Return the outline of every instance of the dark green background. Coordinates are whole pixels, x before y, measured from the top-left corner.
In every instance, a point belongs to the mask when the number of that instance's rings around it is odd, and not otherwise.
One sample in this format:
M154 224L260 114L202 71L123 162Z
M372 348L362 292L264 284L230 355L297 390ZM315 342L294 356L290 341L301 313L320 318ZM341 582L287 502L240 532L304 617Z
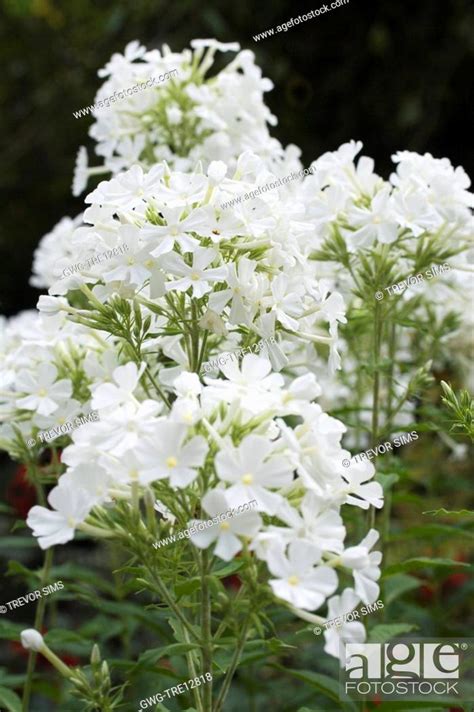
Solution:
M40 238L64 215L74 216L82 209L81 200L71 197L70 188L76 151L80 144L93 146L86 134L92 118L73 119L72 111L92 103L99 83L96 72L116 50L122 52L127 42L136 38L151 48L166 42L175 50L182 50L195 37L215 37L223 41L239 41L242 46L254 50L265 75L273 80L276 88L266 97L280 124L272 131L284 144L294 142L302 147L304 164L351 138L364 140L364 153L375 158L378 172L387 177L390 170L390 155L397 149L409 149L447 157L469 170L470 122L469 90L471 85L474 24L469 0L382 0L370 3L356 0L256 44L252 36L322 5L323 1L290 3L279 0L240 1L192 0L114 2L107 0L0 0L1 114L2 157L0 179L3 199L0 226L0 312L10 315L35 304L39 291L28 287L32 254Z

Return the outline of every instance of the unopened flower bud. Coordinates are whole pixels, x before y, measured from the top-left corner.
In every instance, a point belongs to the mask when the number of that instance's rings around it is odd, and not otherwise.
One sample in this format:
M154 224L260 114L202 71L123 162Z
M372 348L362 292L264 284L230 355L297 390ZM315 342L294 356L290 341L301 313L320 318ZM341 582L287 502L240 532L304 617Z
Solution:
M26 629L21 632L21 641L24 648L32 650L36 652L40 651L44 644L43 636L35 629Z
M106 660L102 661L101 672L103 679L107 679L107 681L110 677L110 675L108 665Z
M97 664L101 662L101 658L99 646L96 644L94 644L92 649L91 656L91 664Z

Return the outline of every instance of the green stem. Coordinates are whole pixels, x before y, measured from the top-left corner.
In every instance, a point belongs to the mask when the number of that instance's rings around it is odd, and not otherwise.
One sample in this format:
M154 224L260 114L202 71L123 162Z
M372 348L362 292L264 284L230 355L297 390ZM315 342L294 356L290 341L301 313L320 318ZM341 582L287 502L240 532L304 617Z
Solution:
M33 678L37 655L35 651L30 650L28 660L25 685L23 693L22 706L22 712L28 712L32 686ZM46 598L42 597L39 600L36 610L33 628L40 632L43 624L46 602ZM54 549L51 547L46 551L41 579L41 587L45 585L49 576L50 571L52 564Z
M372 407L372 445L375 449L378 443L379 415L379 401L380 379L379 363L380 357L381 327L380 310L380 306L378 303L375 305L374 320L373 349L373 384Z
M208 551L204 549L201 556L202 565L201 572L201 619L202 641L202 669L203 673L210 672L212 675L212 648L211 625L211 613L210 592L208 579L209 573L209 556ZM206 712L212 710L212 680L203 686L203 701Z
M161 582L159 578L150 567L147 567L155 585L163 599L176 616L183 626L184 629L187 630L194 640L199 641L198 637L192 628L190 624L181 611L168 592L165 586Z
M387 376L387 401L386 420L385 427L391 431L392 419L393 386L393 379L395 358L396 340L396 326L393 321L390 328L389 355L389 370Z
M194 299L191 299L192 319L193 319L191 339L192 345L192 359L191 370L199 374L199 341L198 312L196 303Z
M234 674L239 662L246 640L246 636L250 621L250 612L249 615L245 621L239 641L236 647L217 699L212 712L220 712L223 704L227 696L232 680Z
M372 410L372 426L371 431L372 447L375 449L378 443L379 419L380 368L379 363L380 359L382 324L380 309L380 304L376 302L374 310L373 354L372 355L373 379ZM369 526L373 528L375 521L375 507L369 508Z
M166 395L157 383L150 371L149 366L145 370L145 374L147 375L154 387L157 392L167 407L171 409L170 403Z
M198 676L193 657L193 651L188 651L186 654L187 664L188 662L188 667L191 678L195 678ZM199 688L195 687L193 690L193 694L196 707L198 712L205 712L204 708L201 701L199 693ZM186 642L190 644L190 640L187 632L184 628L183 632L183 636Z

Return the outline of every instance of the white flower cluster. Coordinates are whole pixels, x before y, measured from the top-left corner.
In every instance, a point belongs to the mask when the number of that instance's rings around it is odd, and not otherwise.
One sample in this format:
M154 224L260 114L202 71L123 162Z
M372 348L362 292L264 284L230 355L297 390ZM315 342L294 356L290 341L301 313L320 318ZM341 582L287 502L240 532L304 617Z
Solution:
M325 413L314 401L321 391L312 373L285 384L283 376L271 372L270 361L252 354L245 356L240 367L233 361L222 366L223 378L206 378L204 386L195 373L183 372L176 378L170 391L175 397L169 414L160 403L145 397L138 382L143 369L131 363L116 368L111 382L94 386L91 407L99 411L100 421L87 423L72 433L73 442L61 454L67 470L47 498L53 510L37 505L30 510L27 522L43 549L72 540L77 528L93 533L101 511L113 512L114 500L131 499L134 485L143 494L147 488L154 487L154 495L160 499L163 485L173 491L201 490L205 470L208 486L201 507L211 517L255 499L257 509L190 536L194 545L205 548L215 541L215 555L230 561L246 544L268 567L273 593L302 615L320 608L338 587L337 569L352 573L356 598L368 604L378 599L381 554L370 551L379 537L374 529L356 546L345 547L346 530L340 512L343 503L363 508L382 506L382 486L374 481L374 466L367 461L344 468L341 461L351 455L340 446L345 425ZM328 649L334 650L334 635L344 635L344 628L326 631ZM283 419L289 415L298 416L301 423L292 429ZM364 628L357 629L357 640L364 640Z
M355 159L362 148L362 142L352 141L341 146L337 151L324 154L312 164L313 173L305 178L302 190L303 201L316 227L315 247L338 228L351 252L377 244L391 244L400 237L413 238L436 233L439 238L458 242L472 236L474 197L469 191L470 179L461 167L454 169L448 159L435 159L429 154L422 155L404 150L392 156L398 167L387 182L374 173L374 160L362 155L356 164Z
M431 241L434 249L449 251L453 256L447 260L450 268L445 274L424 282L418 291L424 295L424 304L434 309L439 318L447 317L448 313L457 312L461 324L456 333L446 344L449 348L449 358L456 361L472 387L472 362L473 334L472 307L474 295L473 219L474 195L469 190L471 181L462 167L454 168L448 158L436 159L429 153L423 155L402 150L391 157L397 168L387 182L375 173L373 159L365 156L357 157L363 147L360 141L351 141L325 154L312 163L312 174L304 178L299 194L306 211L305 217L314 224L313 249L320 250L327 241L336 236L344 241L350 256L359 255L372 248L393 249L399 271L413 274L415 255ZM349 302L355 288L364 291L370 287L355 282L352 273L331 262L318 265L319 274ZM399 351L406 348L409 356L409 344L405 339L398 343ZM411 298L414 292L410 288L399 297L403 300ZM360 304L357 299L351 303Z
M223 160L233 169L238 156L246 150L258 151L260 156L268 161L269 168L279 166L283 174L292 168L299 168L299 150L292 145L285 151L278 141L270 136L268 126L278 123L264 102L263 95L273 88L272 81L262 77L261 69L254 64L254 54L249 50L240 51L239 43L224 44L213 40L192 40L191 48L178 53L172 52L168 46L150 51L135 41L128 44L123 55L115 54L103 69L99 70L98 76L106 79L95 97L96 103L132 84L144 82L157 75L177 69L177 76L147 91L132 95L104 110L93 111L96 120L88 132L97 143L96 154L104 158L104 167L89 168L86 150L82 147L78 155L73 187L74 194L79 195L85 189L89 175L110 171L114 174L135 164L149 167L163 160L179 170L191 170L199 159L207 166L211 160ZM214 76L208 76L217 52L237 52L236 57Z
M226 165L218 161L210 163L207 173L169 171L163 163L146 172L136 166L112 179L101 183L85 200L92 205L84 213L85 227L76 228L71 237L72 261L90 265L85 270L80 267L69 277L60 276L49 288L50 294L62 295L83 285L94 285L93 294L103 303L114 294L127 298L138 297L145 306L152 300L154 313L160 307L164 315L171 295L199 300L199 316L206 319L206 310L221 315L221 323L232 329L243 328L263 338L273 337L277 329L305 341L330 345L330 369L339 369L340 361L336 348L338 322L345 321L343 299L335 292L330 293L325 282L317 280L317 263L308 259L313 228L310 221L304 219L302 206L284 198L284 193L265 194L254 203L248 201L221 212L219 205L230 196L242 193L271 174L256 154L246 153L239 157L236 172L239 178L226 178ZM126 243L129 250L103 263L92 264L92 256L98 252L122 247ZM276 345L270 351L272 362L277 369L287 361ZM40 310L55 311L54 299L42 297L39 303ZM329 335L319 330L321 322L328 323ZM64 259L60 259L56 274L63 268Z
M113 341L106 340L106 333L102 336L68 320L65 314L49 317L30 310L0 324L0 448L8 451L17 458L21 441L28 441L42 431L65 425L79 416L90 412L90 386L95 379L108 380L118 363Z

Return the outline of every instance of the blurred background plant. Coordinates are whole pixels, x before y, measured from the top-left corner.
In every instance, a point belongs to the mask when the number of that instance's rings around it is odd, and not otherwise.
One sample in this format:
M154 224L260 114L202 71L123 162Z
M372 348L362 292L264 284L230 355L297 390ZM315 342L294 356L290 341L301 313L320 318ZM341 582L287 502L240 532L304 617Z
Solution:
M79 0L1 0L0 49L3 71L0 94L4 108L0 120L5 142L0 183L4 199L0 227L0 311L8 316L35 305L39 291L28 286L33 251L39 240L64 215L75 215L83 204L69 192L77 147L83 143L92 118L73 119L72 111L92 103L99 84L96 70L134 38L151 48L165 43L180 51L194 37L216 37L224 42L236 41L253 50L264 73L276 86L265 98L280 122L271 132L285 145L293 141L303 149L303 165L352 138L364 141L364 153L374 157L378 172L388 178L391 154L401 148L447 157L473 174L465 152L470 140L469 85L473 43L473 16L467 0L439 4L422 0L413 5L392 0L374 5L353 1L337 11L255 44L251 36L314 8L314 4L265 0L257 5L190 0L85 3ZM472 625L473 578L469 562L474 532L468 429L472 432L472 400L460 392L456 373L448 362L438 376L451 384L443 387L445 407L441 407L441 389L438 379L430 385L414 416L428 424L417 440L378 460L388 491L392 486L390 520L384 512L385 542L383 610L366 618L370 641L383 641L398 631L443 637L465 634ZM118 573L108 578L103 563L118 555L106 544L93 543L78 536L75 542L59 548L48 581L62 580L65 588L48 602L48 641L67 665L88 664L93 643L129 684L128 700L139 700L144 690L156 691L172 684L179 666L171 648L168 658L151 657L133 666L126 659L138 660L143 650L155 647L157 636L165 644L163 616L130 597L130 587ZM322 653L322 638L281 610L274 615L275 639L267 642L267 650L247 653L238 671L226 712L244 708L256 712L270 708L284 712L338 709L337 662ZM25 469L3 459L2 552L9 576L0 596L3 603L38 588L40 555L35 541L22 533L26 512L36 501L36 490L25 480ZM13 692L24 683L28 653L11 640L34 622L35 604L9 611L3 620L0 635L6 642L0 670L0 706L19 711ZM53 709L81 710L80 703L70 700L62 707L60 683L50 665L41 657L37 664L34 712ZM225 583L230 590L240 588L238 576L230 576ZM112 563L117 570L124 562L117 558ZM46 460L41 465L47 473L51 463Z

